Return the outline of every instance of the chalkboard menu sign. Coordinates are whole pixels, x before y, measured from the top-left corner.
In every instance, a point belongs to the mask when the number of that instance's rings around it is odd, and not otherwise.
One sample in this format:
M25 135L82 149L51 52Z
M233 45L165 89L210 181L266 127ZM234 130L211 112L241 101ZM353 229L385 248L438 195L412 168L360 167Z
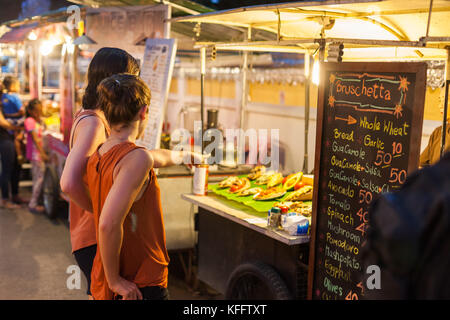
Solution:
M366 285L359 280L366 271L362 269L360 253L365 244L366 234L369 221L367 213L370 205L380 194L396 190L404 183L408 173L418 168L426 82L426 63L323 63L319 90L313 209L308 292L311 299L331 299L346 300L362 299Z

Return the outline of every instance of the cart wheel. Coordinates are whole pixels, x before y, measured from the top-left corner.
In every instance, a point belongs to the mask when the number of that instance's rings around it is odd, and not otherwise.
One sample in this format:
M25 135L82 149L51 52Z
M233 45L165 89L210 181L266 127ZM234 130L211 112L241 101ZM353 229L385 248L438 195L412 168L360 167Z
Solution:
M54 169L50 167L47 167L45 172L43 186L43 202L45 210L45 214L51 219L56 218L57 214L59 202L59 189L58 178L56 173Z
M261 262L253 262L239 265L233 272L228 280L225 298L229 300L288 300L292 299L291 295L287 287L281 277L273 268L266 264Z

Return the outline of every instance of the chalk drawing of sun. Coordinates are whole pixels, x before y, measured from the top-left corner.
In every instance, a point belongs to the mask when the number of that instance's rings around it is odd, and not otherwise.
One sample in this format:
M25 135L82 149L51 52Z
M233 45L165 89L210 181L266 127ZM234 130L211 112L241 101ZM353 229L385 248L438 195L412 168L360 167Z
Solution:
M332 95L330 95L328 100L328 104L331 105L329 106L333 108L334 106L334 104L336 100L334 96Z
M400 76L400 84L398 88L398 90L402 90L403 92L408 91L408 85L411 83L407 81L407 77L404 77Z
M330 83L334 83L334 82L336 78L337 77L333 74L331 74L329 78Z
M394 117L395 115L398 120L399 116L402 117L402 113L403 109L401 105L399 104L398 103L395 107L394 112Z

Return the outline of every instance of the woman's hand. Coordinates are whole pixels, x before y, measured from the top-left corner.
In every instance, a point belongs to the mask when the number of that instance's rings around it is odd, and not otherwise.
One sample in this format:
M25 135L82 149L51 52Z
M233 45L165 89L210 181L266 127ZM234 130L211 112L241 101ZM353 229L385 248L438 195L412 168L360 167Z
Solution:
M110 289L115 293L121 296L123 300L141 300L143 299L142 294L136 284L125 279L121 277L119 277L114 283L110 285Z
M208 155L203 155L200 153L190 152L191 154L191 163L189 163L193 165L196 164L202 164L204 160L204 159L208 158Z

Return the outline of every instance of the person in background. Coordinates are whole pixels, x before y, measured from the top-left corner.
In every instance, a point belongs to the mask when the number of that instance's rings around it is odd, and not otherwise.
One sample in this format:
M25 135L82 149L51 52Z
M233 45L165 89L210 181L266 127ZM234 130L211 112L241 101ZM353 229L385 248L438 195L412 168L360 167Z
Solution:
M104 79L114 74L126 72L139 75L140 69L138 61L125 51L117 48L104 47L97 51L89 66L87 77L88 82L82 100L82 109L75 115L71 131L70 142L70 151L65 163L64 169L60 180L61 190L69 196L71 200L69 205L70 235L73 254L87 281L87 294L91 300L90 283L92 265L97 249L97 244L94 220L92 212L92 206L87 188L86 166L89 157L96 151L98 146L105 141L109 134L110 129L102 111L97 108L97 86Z
M18 102L15 99L19 97L9 92L17 90L17 84L12 76L7 76L2 82L0 90L1 124L0 122L0 149L2 165L1 177L2 201L2 206L11 209L20 208L19 204L25 203L19 195L19 183L21 166L18 160L17 151L21 152L20 148L17 148L18 144L15 137L20 136L21 127L17 125L17 120L9 118L12 116L18 116L20 112L15 112L18 103L21 105L20 98ZM11 190L11 199L10 197Z
M450 299L450 173L450 151L436 164L417 171L410 176L399 191L383 195L375 201L369 212L369 224L367 242L361 252L363 270L367 270L368 265L376 265L381 269L380 289L365 290L364 299L380 299L384 300L403 299ZM366 275L364 284L370 275Z
M19 165L17 161L14 144L14 137L11 133L12 130L17 130L21 129L10 122L6 120L3 114L3 105L0 98L0 147L1 169L0 181L2 196L2 201L1 203L2 207L9 209L16 209L21 207L15 203L13 199L18 200L18 173L17 173ZM13 201L10 201L10 190L12 197Z
M43 148L42 140L43 132L45 129L45 125L41 118L42 116L42 103L37 99L32 99L28 104L26 108L26 114L27 116L24 124L27 137L26 150L26 155L32 166L32 177L33 183L32 192L32 196L28 206L31 213L41 213L45 210L43 206L37 204L42 191L45 169L45 162L48 162L49 158Z
M136 146L135 141L142 137L148 120L148 108L151 97L150 89L138 76L129 74L118 74L103 80L98 87L98 106L103 111L111 129L111 134L108 138L89 159L87 167L88 185L92 201L99 250L95 257L91 277L91 290L95 300L123 299L127 300L142 299L167 300L168 296L167 286L169 257L167 251L160 195L160 188L153 168L166 167L187 159L192 163L194 156L200 164L202 156L189 152L179 152L162 149L150 151L142 147Z
M419 162L420 167L428 166L438 162L441 157L442 135L443 126L441 125L434 130L430 136L428 143L426 147L421 154ZM446 128L446 139L444 153L450 151L450 112L448 116ZM443 104L441 105L440 111L443 116L444 110Z
M16 77L10 76L6 76L3 80L3 87L4 92L1 98L3 106L3 111L5 115L10 118L18 118L23 117L25 113L22 102L17 94L20 90L20 83Z
M23 104L18 95L18 92L20 92L20 83L16 77L10 76L6 76L3 81L4 90L5 92L1 95L1 99L3 106L3 110L6 120L10 121L13 125L18 126L23 126L25 112L23 106ZM17 158L20 166L24 162L25 158L22 151L22 141L24 137L24 133L20 129L9 133L14 134L14 141Z

